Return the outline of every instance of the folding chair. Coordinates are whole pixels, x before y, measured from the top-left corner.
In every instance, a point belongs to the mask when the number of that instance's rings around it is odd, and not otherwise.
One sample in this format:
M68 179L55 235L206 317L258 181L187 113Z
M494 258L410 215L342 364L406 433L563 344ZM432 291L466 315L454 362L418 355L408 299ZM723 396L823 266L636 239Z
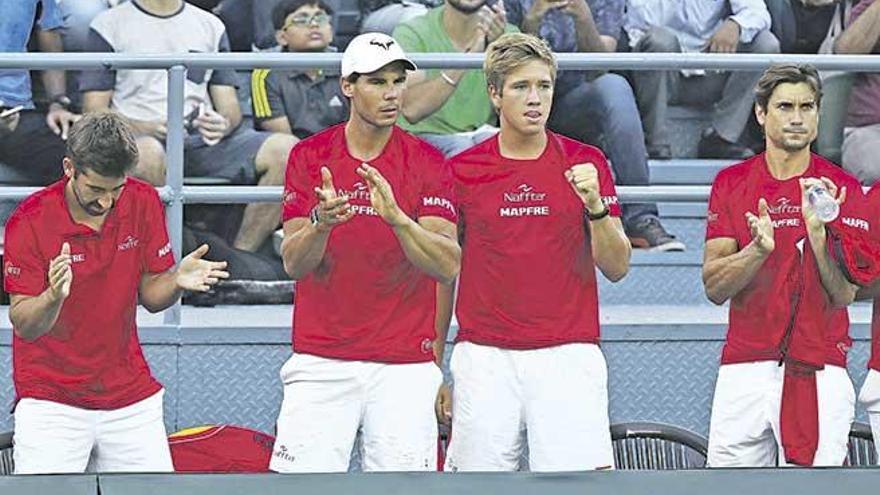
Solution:
M851 427L847 455L844 464L846 466L874 466L878 464L877 452L875 446L870 426L864 423L854 422Z
M14 473L13 448L13 432L6 432L4 433L0 433L0 475L10 475Z
M691 431L668 424L645 422L632 422L611 425L611 433L616 469L629 470L656 470L705 468L708 443L706 439Z

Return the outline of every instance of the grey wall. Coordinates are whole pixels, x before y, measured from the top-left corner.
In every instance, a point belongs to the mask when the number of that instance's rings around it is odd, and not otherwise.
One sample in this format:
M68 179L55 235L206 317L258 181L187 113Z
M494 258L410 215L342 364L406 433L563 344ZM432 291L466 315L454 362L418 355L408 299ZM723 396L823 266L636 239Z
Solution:
M277 372L290 353L289 330L282 328L188 328L178 331L163 329L141 331L147 358L156 376L166 387L166 423L169 431L206 423L235 423L272 433L281 398L281 385ZM707 435L711 399L725 327L717 324L662 324L609 324L604 327L603 347L609 366L610 411L612 422L643 420L667 422ZM856 342L850 355L849 370L857 388L863 382L869 350L868 326L863 317L851 327ZM12 399L10 330L0 330L0 404L11 405ZM662 321L668 312L681 313L683 308L649 308L645 311L656 311L655 319ZM0 417L0 431L12 429L11 416L4 412ZM864 412L859 408L858 419L865 421ZM237 310L225 309L230 315ZM279 307L271 311L284 311Z

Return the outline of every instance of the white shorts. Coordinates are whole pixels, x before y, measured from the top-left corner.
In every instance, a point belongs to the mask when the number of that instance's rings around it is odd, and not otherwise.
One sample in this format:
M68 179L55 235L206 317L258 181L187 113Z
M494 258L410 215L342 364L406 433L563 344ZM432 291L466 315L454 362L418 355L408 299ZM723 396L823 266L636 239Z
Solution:
M877 451L878 458L880 458L880 373L873 369L869 369L866 379L860 391L859 398L859 402L865 407L869 420L874 440L874 444Z
M780 430L780 416L784 369L775 360L724 365L720 367L712 406L707 463L710 467L748 467L785 466ZM854 415L855 392L845 368L827 365L824 369L816 373L819 422L819 439L813 466L842 466L846 456L850 430Z
M529 468L533 471L568 471L613 468L613 456L608 415L607 370L605 359L597 345L577 343L532 350L509 350L463 342L455 345L450 364L454 381L452 437L445 464L445 471L511 471L519 469L526 439L529 452Z
M362 434L362 466L364 471L436 471L438 430L434 407L436 396L443 379L441 371L434 363L396 364L329 359L307 354L294 354L283 366L280 373L284 387L282 404L277 423L277 434L269 469L278 472L344 472L348 470L355 438L360 428Z
M172 472L173 468L163 417L163 389L156 394L126 407L110 410L93 410L79 408L51 401L25 398L17 404L14 415L14 461L16 474L80 473L87 470L101 472Z

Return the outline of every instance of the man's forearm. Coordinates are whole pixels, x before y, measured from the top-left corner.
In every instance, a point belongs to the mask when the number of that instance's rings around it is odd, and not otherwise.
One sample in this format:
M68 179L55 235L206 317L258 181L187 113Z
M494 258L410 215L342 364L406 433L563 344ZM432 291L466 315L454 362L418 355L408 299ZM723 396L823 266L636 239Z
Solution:
M165 310L176 302L181 296L183 292L177 283L177 270L171 270L161 274L149 276L141 285L139 292L139 303L149 311L154 313Z
M50 99L62 95L66 95L66 81L65 72L62 70L44 70L41 74L41 79L46 90L46 94Z
M226 119L228 124L226 128L223 132L224 137L229 135L236 130L242 121L242 113L237 108L233 110L223 109L217 112Z
M870 6L849 26L840 34L834 45L834 52L841 54L869 54L874 52L880 40L880 2L876 2Z
M66 84L66 79L64 70L45 70L41 72L41 78L47 94L50 98L61 95L65 95L67 91ZM50 53L59 53L63 52L63 45L60 34L56 30L48 31L41 30L37 32L37 43L40 51Z
M705 263L703 270L703 283L708 298L714 303L719 305L733 297L750 284L770 253L762 253L756 244L752 242L743 249L731 255Z
M444 284L438 283L436 286L436 304L435 327L436 335L434 343L434 351L435 363L442 368L445 346L453 312L455 289L455 284Z
M451 284L457 275L460 267L461 250L456 241L440 234L429 231L410 218L404 224L394 227L394 231L408 260L421 270L442 283Z
M456 87L441 76L426 80L407 87L402 106L402 113L407 121L412 124L416 124L441 108L455 91ZM445 74L457 83L461 76L458 71L446 70Z
M64 299L54 296L49 288L37 296L30 297L14 298L9 313L16 335L26 340L33 340L49 332L56 322L62 308Z
M286 273L295 281L303 278L313 271L322 261L329 237L329 231L319 231L314 225L308 224L287 237L282 244L282 258Z
M614 282L623 278L628 272L631 254L631 244L619 227L619 222L613 217L607 216L601 219L590 222L593 255L595 262L606 278Z
M837 264L831 260L827 252L826 236L824 236L824 227L822 233L809 233L809 239L811 248L815 256L822 284L830 299L833 305L838 306L845 306L853 302L855 298L857 287L847 281L844 275Z
M577 36L577 47L579 52L606 52L606 44L603 42L602 37L597 28L591 12L587 9L584 15L576 16L574 20Z

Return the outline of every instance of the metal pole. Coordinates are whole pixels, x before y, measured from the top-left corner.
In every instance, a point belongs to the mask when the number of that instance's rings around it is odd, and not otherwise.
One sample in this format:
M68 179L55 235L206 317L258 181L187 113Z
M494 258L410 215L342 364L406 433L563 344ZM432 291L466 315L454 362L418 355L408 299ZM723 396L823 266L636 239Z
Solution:
M170 194L170 201L166 209L166 220L175 260L181 260L183 224L183 198L182 194L184 170L184 127L183 123L186 68L181 65L175 65L168 70L167 132L166 145L166 189ZM181 321L181 304L179 300L164 312L164 324L179 326Z
M0 69L30 69L34 70L55 69L165 69L179 65L191 69L298 68L338 68L342 53L300 53L243 53L133 54L109 53L0 53ZM835 70L855 72L880 72L880 56L876 55L718 54L708 53L559 53L556 57L561 70L623 69L628 70L670 70L693 69L760 71L774 63L811 63L821 70ZM422 68L478 69L482 66L484 53L414 53L409 57Z

